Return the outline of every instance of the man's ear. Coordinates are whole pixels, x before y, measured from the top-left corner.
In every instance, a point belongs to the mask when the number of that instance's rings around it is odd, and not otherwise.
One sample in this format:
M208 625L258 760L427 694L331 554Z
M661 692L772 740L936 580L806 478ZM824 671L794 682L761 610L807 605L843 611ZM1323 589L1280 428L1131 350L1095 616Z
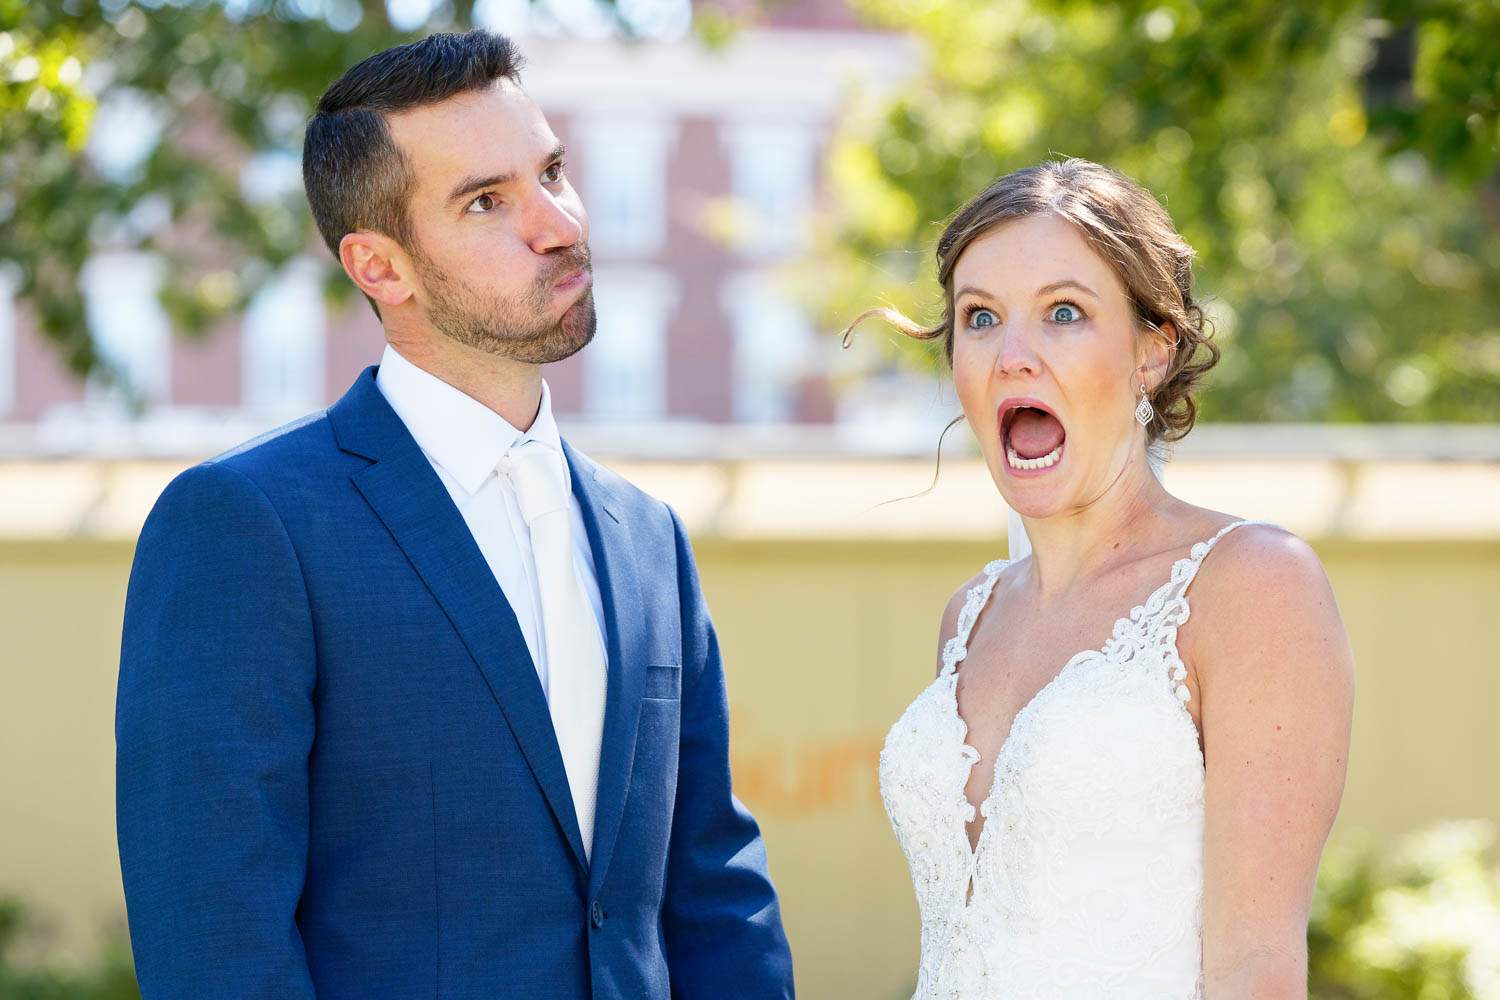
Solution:
M1174 325L1168 321L1162 323L1157 330L1148 330L1143 342L1141 365L1145 375L1148 389L1154 391L1166 378L1176 354L1176 347L1178 336Z
M414 289L402 273L409 265L395 242L383 234L367 230L347 233L339 243L339 259L344 269L354 283L367 295L383 306L399 305L413 295Z

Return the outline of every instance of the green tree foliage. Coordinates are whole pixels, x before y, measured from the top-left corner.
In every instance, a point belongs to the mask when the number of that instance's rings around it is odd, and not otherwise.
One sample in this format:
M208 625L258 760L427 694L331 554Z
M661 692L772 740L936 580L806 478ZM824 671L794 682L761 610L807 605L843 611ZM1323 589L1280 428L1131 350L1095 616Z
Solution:
M0 896L0 1000L140 1000L128 943L121 934L109 936L95 960L83 966L65 968L34 962L22 963L13 957L28 936L36 936L39 932L35 915L17 900Z
M439 30L463 30L472 25L475 0L448 0L416 25L393 22L386 0L0 0L0 261L18 272L17 297L33 306L43 333L58 346L77 374L110 374L89 333L80 289L84 263L100 249L148 250L166 262L161 298L175 329L199 335L219 319L237 313L280 265L318 241L298 183L267 196L245 188L241 170L252 153L280 153L295 166L305 120L323 89L347 67L377 50ZM121 174L100 170L86 148L94 136L100 106L123 101L161 133L142 160ZM331 297L348 297L353 288L335 272L326 286ZM621 14L615 26L627 38L638 28Z
M833 202L810 292L831 325L840 326L861 309L883 300L929 316L939 307L930 254L943 220L996 176L1053 156L1082 156L1120 168L1159 195L1198 254L1198 297L1206 298L1225 352L1203 405L1204 419L1376 421L1500 419L1500 10L1494 0L1371 0L1302 4L1184 0L1103 4L1060 0L854 0L874 24L914 33L925 45L927 66L883 104L855 117L831 152Z
M1314 895L1308 934L1309 996L1315 1000L1383 1000L1396 997L1480 1000L1500 996L1500 872L1491 861L1497 832L1493 821L1445 820L1410 833L1381 850L1365 838L1347 840L1325 851Z

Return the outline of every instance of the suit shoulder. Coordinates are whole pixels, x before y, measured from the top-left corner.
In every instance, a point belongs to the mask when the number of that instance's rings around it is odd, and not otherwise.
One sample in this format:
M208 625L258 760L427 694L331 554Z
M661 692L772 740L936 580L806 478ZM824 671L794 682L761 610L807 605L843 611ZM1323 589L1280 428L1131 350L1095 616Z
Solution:
M265 504L274 507L270 498L284 482L294 479L304 470L322 465L315 459L325 456L327 449L336 449L326 418L326 411L313 413L257 436L177 473L156 502L158 510L185 506L196 509Z
M328 414L326 410L310 414L259 435L204 461L203 467L237 475L252 484L277 506L288 502L294 506L311 491L320 494L326 492L331 477L340 478L347 471L347 459L338 444ZM362 458L353 460L363 465Z
M665 522L672 517L672 511L667 503L651 495L621 475L569 444L569 447L577 458L580 470L588 473L626 508L625 513L633 519L644 517L662 518Z
M329 423L327 409L304 416L252 438L206 460L204 465L223 465L257 480L263 474L286 468L289 461L304 461L338 449Z

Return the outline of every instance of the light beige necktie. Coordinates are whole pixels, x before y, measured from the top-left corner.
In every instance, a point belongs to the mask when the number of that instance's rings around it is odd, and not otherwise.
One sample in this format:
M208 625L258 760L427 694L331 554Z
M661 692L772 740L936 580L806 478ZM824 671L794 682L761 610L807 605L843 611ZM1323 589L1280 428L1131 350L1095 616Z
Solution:
M541 600L549 709L567 775L586 855L590 857L606 693L605 660L594 613L575 569L570 506L564 478L563 456L544 442L522 438L501 459L497 469L512 482L522 515L528 526Z

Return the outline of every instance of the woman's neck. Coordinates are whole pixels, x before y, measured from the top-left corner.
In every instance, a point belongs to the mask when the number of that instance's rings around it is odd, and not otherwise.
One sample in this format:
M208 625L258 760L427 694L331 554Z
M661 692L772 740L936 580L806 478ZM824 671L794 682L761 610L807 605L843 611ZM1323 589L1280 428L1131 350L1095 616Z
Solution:
M1165 524L1182 510L1182 502L1169 494L1148 465L1143 451L1135 454L1109 488L1087 505L1037 519L1022 517L1032 549L1032 574L1039 596L1048 597L1068 592L1105 569L1152 547L1152 540L1163 537Z

